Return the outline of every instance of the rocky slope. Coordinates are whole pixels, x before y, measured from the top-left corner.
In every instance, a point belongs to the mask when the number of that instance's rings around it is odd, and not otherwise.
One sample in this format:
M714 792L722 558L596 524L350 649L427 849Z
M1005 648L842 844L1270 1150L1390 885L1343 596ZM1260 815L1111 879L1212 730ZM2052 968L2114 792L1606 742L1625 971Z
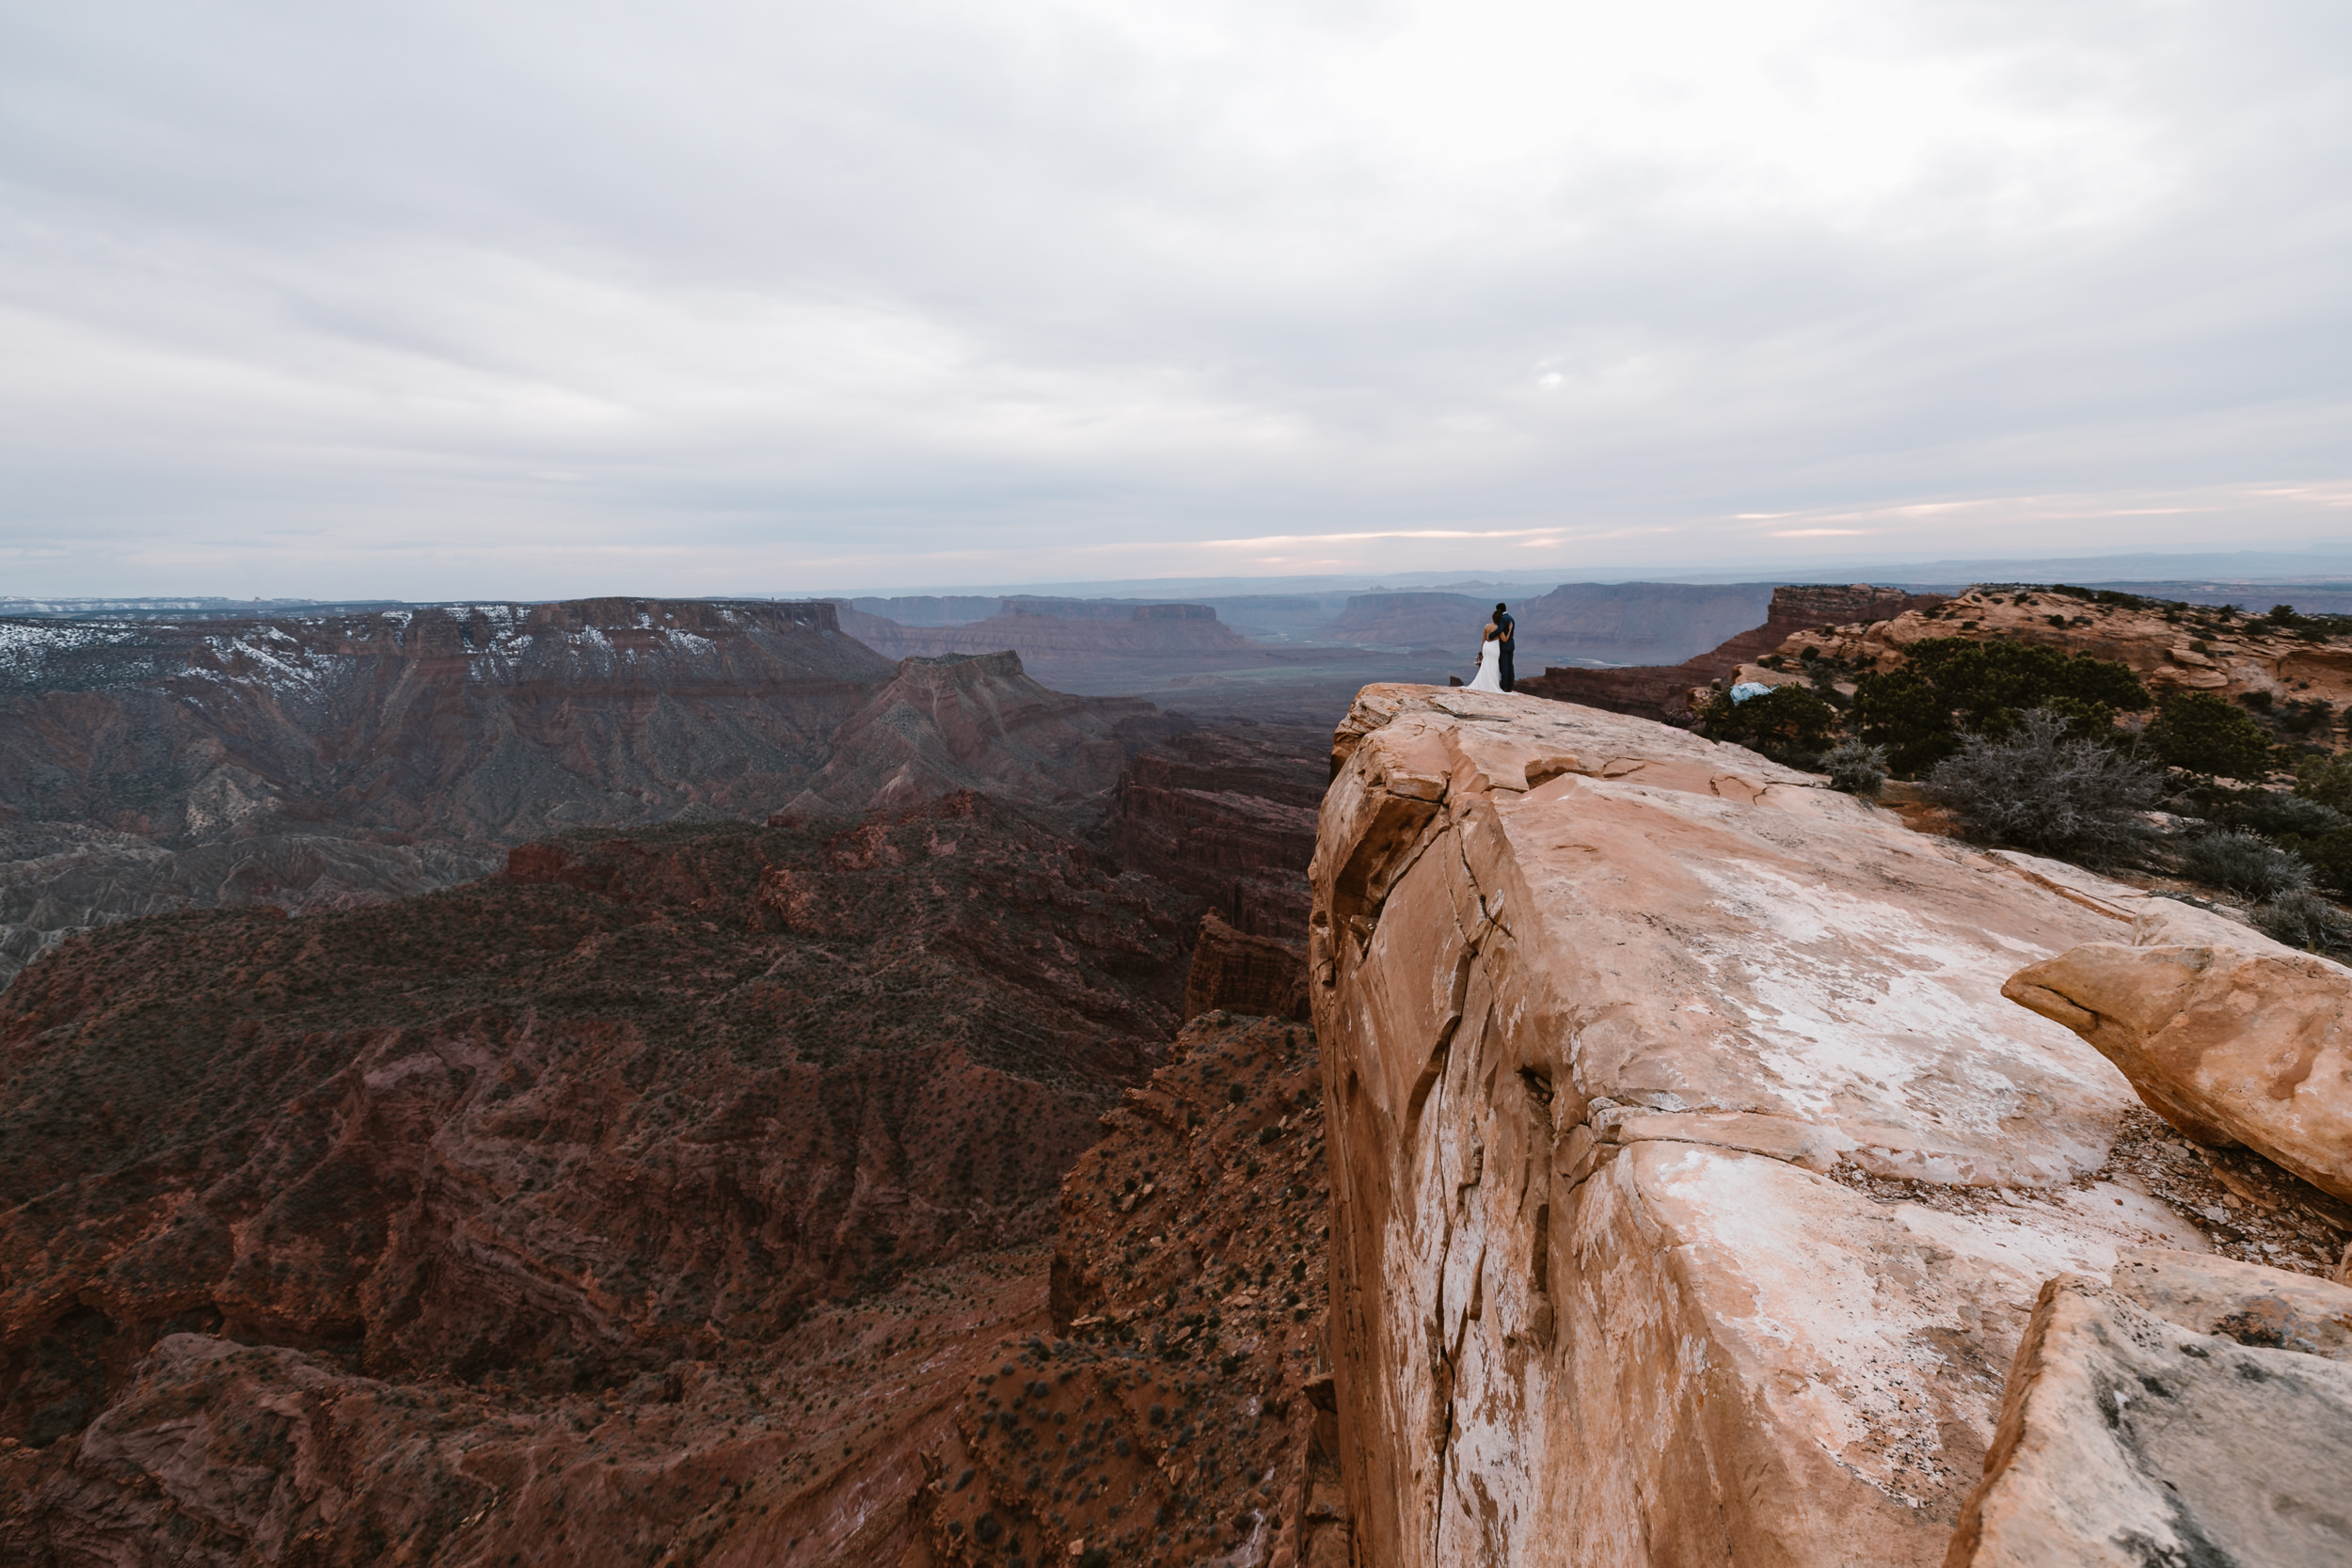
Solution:
M1859 584L1849 586L1798 585L1773 588L1764 620L1680 664L1606 669L1547 668L1539 674L1523 673L1516 684L1518 691L1639 717L1684 722L1690 715L1690 692L1720 679L1736 678L1744 665L1778 649L1802 631L1868 623L1903 613L1923 612L1943 602L1943 594L1910 594L1900 590Z
M787 809L795 813L896 808L961 790L976 789L1042 803L1066 803L1101 794L1120 781L1131 752L1184 727L1145 702L1129 698L1084 698L1048 689L1026 674L1017 652L902 658L891 682L878 689L831 737L829 759Z
M1132 1090L1064 1184L1052 1275L1051 1331L1004 1342L1000 1360L975 1377L914 1509L936 1563L1250 1564L1254 1568L1343 1568L1349 1561L1324 1345L1327 1201L1317 1064L1311 1033L1297 1024L1209 1014L1190 1025L1148 1086Z
M13 1468L6 1539L73 1560L94 1544L201 1540L197 1560L245 1561L310 1534L324 1561L366 1561L365 1543L474 1532L439 1560L495 1561L561 1523L586 1561L635 1561L739 1496L807 1521L806 1489L845 1485L833 1446L922 1425L889 1401L896 1368L944 1402L963 1374L938 1341L906 1338L901 1318L941 1334L1026 1311L1015 1263L977 1255L1045 1236L1062 1171L1096 1137L1095 1115L1157 1061L1173 1028L1196 902L1102 861L1056 818L969 794L858 824L681 827L518 848L504 878L391 906L292 919L262 911L182 913L84 935L31 969L0 1004L0 1433L40 1453ZM326 1443L335 1459L278 1494L239 1481L236 1456ZM792 1325L808 1313L838 1325L824 1354Z
M795 796L824 759L831 736L892 673L890 664L838 631L831 606L601 600L529 607L499 604L248 620L0 621L0 980L67 930L178 906L326 908L441 885L492 869L502 847L571 825L628 825L699 816L764 816Z
M1795 630L1769 650L1794 660L1807 646L1863 667L1889 668L1901 662L1906 647L1924 639L1954 637L2044 643L2125 664L2155 688L2322 701L2339 708L2352 702L2352 646L2319 632L2291 629L2257 617L2223 617L2202 607L2178 606L2046 589L2010 590L1977 587L1942 605Z
M1316 851L1311 986L1333 1154L1332 1308L1339 1438L1359 1560L1388 1563L1942 1562L1994 1444L2008 1372L2046 1280L2060 1273L2110 1277L2128 1247L2251 1251L2230 1209L2184 1185L2216 1169L2140 1107L2124 1077L2070 1030L2003 997L2010 975L2088 943L2133 942L2184 907L2032 856L1969 851L1746 752L1661 726L1531 698L1370 688L1341 731ZM2265 1260L2318 1275L2333 1267L2352 1212L2280 1171L2264 1196L2296 1215L2290 1243L2260 1242Z

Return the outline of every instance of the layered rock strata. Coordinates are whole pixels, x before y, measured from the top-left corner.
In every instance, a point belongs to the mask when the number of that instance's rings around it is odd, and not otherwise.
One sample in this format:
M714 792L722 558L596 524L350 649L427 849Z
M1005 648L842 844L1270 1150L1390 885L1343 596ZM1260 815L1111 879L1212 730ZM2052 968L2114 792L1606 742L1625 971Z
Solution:
M787 814L898 809L961 790L979 790L1038 802L1068 803L1104 793L1119 781L1132 752L1184 727L1140 699L1075 696L1050 689L1030 677L1014 651L903 658L890 679L833 734L825 764L784 810Z
M2085 942L2122 936L2148 901L2134 890L2026 856L1975 853L1746 752L1665 727L1534 698L1372 687L1339 730L1315 863L1311 987L1334 1150L1333 1337L1341 1447L1360 1560L1390 1564L1938 1563L1994 1434L2006 1371L2047 1277L2110 1274L2127 1245L2208 1246L2202 1228L2137 1181L2102 1180L2140 1110L2121 1075L2074 1034L2003 999L2010 974Z
M798 794L825 757L828 738L893 673L889 663L840 632L833 605L603 599L543 605L491 604L236 618L0 621L0 980L72 930L169 909L260 906L304 911L394 897L493 871L505 847L572 826L624 826L715 816L763 816Z
M787 1454L807 1460L793 1486L836 1470L818 1433L864 1451L894 1367L930 1388L937 1357L908 1350L902 1313L946 1333L961 1307L887 1294L911 1271L979 1267L978 1255L1043 1239L1065 1168L1098 1136L1097 1116L1154 1067L1174 1029L1195 901L1114 867L1045 814L969 795L857 823L707 826L522 847L505 878L388 907L295 919L257 911L183 913L84 935L40 961L0 1002L0 1439L44 1455L0 1501L0 1528L69 1560L92 1539L161 1541L201 1513L212 1560L244 1561L324 1524L317 1562L375 1561L333 1511L373 1488L380 1538L466 1522L495 1496L602 1546L567 1560L637 1563ZM244 1483L206 1472L313 1440L331 1455L285 1499L225 1496ZM445 1473L407 1467L434 1434L448 1435ZM842 1325L822 1356L803 1342L803 1319ZM520 1548L504 1513L473 1537ZM913 1480L884 1497L901 1522Z
M1327 735L1309 728L1241 722L1182 734L1135 757L1114 791L1103 835L1125 865L1201 896L1211 906L1201 925L1187 989L1186 1016L1219 1008L1246 1014L1292 1016L1304 1008L1305 927L1310 905L1305 873L1313 850L1317 809L1327 783Z

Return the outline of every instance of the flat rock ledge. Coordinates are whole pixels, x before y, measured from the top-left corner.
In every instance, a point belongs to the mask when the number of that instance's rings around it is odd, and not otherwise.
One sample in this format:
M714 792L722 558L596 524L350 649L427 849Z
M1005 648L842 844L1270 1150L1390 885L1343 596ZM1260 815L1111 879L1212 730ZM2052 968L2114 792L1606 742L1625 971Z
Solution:
M1942 1564L2003 1421L2005 1379L2054 1275L2106 1291L2130 1248L2203 1253L2206 1237L2164 1202L2096 1179L2137 1097L2122 1074L2073 1031L2002 996L2010 975L2090 942L2129 944L2151 898L2071 867L1927 836L1808 776L1665 726L1526 696L1391 686L1367 688L1337 734L1314 864L1309 990L1323 1052L1334 1198L1331 1335L1341 1453L1360 1562L1388 1565Z

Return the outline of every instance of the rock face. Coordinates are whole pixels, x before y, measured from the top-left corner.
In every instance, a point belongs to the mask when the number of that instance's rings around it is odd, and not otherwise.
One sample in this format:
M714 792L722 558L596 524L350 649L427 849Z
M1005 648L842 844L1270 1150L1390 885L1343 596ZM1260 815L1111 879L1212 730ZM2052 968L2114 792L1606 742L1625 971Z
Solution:
M1909 608L1892 616L1848 618L1862 623L1795 630L1773 650L1794 658L1808 645L1861 664L1893 667L1912 643L1929 638L1957 637L2047 643L2124 664L2154 686L2236 695L2250 692L2324 700L2340 706L2352 699L2352 648L2269 626L2256 618L2201 625L2160 609L2110 605L2073 594L2037 591L2029 594L1979 587L1945 604Z
M95 1539L164 1541L179 1513L201 1514L214 1560L241 1561L324 1521L336 1563L372 1560L336 1521L335 1487L390 1540L427 1514L447 1531L480 1511L485 1481L508 1500L485 1537L524 1547L519 1524L564 1520L582 1563L633 1561L792 1453L834 1475L809 1434L840 1432L810 1390L873 1410L894 1356L935 1378L891 1312L856 1320L827 1305L890 1290L909 1271L964 1269L956 1302L899 1300L934 1327L1027 1310L973 1275L982 1253L1042 1238L1064 1169L1096 1137L1095 1117L1156 1063L1176 1025L1184 947L1199 904L1111 866L1048 815L967 795L895 816L776 830L723 824L519 847L504 879L350 913L188 912L80 936L32 968L0 1001L0 1429L43 1455L0 1509L0 1538L71 1554ZM336 1454L293 1498L230 1497L215 1466L251 1463L256 1427ZM602 1421L691 1426L689 1455ZM404 1467L425 1438L451 1443L439 1480ZM795 1323L841 1324L826 1355L802 1346ZM822 1370L851 1340L872 1362ZM887 1501L901 1522L912 1479ZM465 1457L480 1442L512 1460ZM542 1465L581 1466L558 1484Z
M2126 1245L2204 1246L2202 1232L2169 1204L2104 1174L2138 1109L2122 1077L2073 1034L2004 1000L2001 984L2024 962L2127 932L2142 895L2048 862L1972 852L1743 752L1662 726L1533 698L1373 687L1340 730L1314 863L1311 988L1333 1148L1333 1336L1340 1439L1359 1561L1388 1564L1938 1563L1994 1436L2004 1374L2045 1278L2110 1272Z
M826 763L786 810L794 813L898 808L961 790L982 790L1039 802L1070 802L1104 792L1120 778L1131 752L1183 727L1139 699L1077 697L1047 689L1026 675L1018 653L903 658L894 676L834 733Z
M0 635L0 800L25 821L91 823L176 847L205 840L229 824L333 822L347 828L485 840L535 835L573 823L663 820L696 800L733 811L771 810L814 769L826 736L892 673L887 663L839 632L829 605L596 600L536 606L489 605L245 623L7 623Z
M2208 929L2184 932L2177 916L2143 921L2133 943L2091 942L2020 971L2003 986L2009 998L2074 1030L2117 1066L2152 1109L2196 1142L2221 1148L2243 1144L2341 1199L2352 1200L2352 970L2212 920Z
M2352 1560L2352 1512L2346 1512L2344 1478L2352 1472L2352 1366L2344 1363L2346 1330L2352 1328L2352 1290L2177 1253L2126 1253L2112 1291L2086 1276L2062 1275L2044 1285L2012 1367L1997 1437L1947 1560L1950 1568L2143 1568L2153 1563L2262 1565L2265 1568L2325 1568ZM2296 1333L2299 1320L2327 1344Z
M914 1509L936 1563L1072 1562L1249 1564L1256 1568L1348 1568L1348 1534L1323 1353L1327 1190L1315 1052L1310 1032L1296 1025L1213 1014L1189 1025L1148 1086L1132 1090L1064 1183L1054 1260L1051 1333L1006 1342L974 1382Z
M596 600L539 606L483 605L254 620L0 621L0 981L70 930L172 908L272 905L298 911L399 895L493 870L504 847L570 826L642 824L701 815L763 816L798 794L823 758L828 736L892 673L888 663L839 632L831 605Z
M1237 723L1178 735L1134 758L1114 792L1104 836L1124 863L1208 901L1187 988L1186 1016L1219 1008L1250 1015L1295 1017L1304 1005L1305 927L1310 905L1305 873L1314 847L1316 811L1326 785L1327 736L1302 727Z
M1800 585L1773 588L1764 622L1680 664L1604 670L1548 669L1540 675L1519 677L1518 691L1645 718L1677 720L1688 715L1690 691L1729 675L1744 663L1785 646L1800 630L1867 623L1921 610L1943 602L1945 594L1910 594L1896 589L1861 584L1847 586Z

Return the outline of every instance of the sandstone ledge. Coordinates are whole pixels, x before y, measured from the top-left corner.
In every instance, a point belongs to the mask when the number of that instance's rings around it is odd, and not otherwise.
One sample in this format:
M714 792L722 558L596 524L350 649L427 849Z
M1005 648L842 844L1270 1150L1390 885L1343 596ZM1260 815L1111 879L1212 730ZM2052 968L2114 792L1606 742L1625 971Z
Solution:
M2010 973L2089 941L2126 941L2146 897L2077 870L1929 838L1806 776L1661 725L1522 696L1375 686L1340 728L1315 863L1310 988L1323 1055L1333 1148L1333 1341L1343 1450L1361 1560L1386 1564L1938 1563L2000 1416L2003 1377L2046 1277L2109 1274L2122 1246L2203 1247L2203 1237L2162 1203L2093 1180L2134 1095L2119 1074L2071 1032L2002 999Z

